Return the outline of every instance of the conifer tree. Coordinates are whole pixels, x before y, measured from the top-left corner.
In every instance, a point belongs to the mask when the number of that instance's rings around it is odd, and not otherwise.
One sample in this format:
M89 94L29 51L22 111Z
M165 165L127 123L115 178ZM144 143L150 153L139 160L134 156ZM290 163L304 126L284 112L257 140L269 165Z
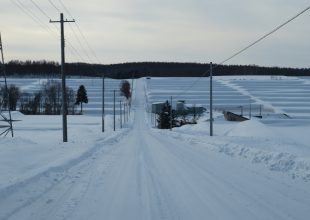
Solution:
M174 127L176 126L176 122L175 118L176 118L175 110L172 110L171 112L171 106L167 99L164 105L162 111L159 115L159 118L157 120L158 124L158 128L161 129L168 129L170 128L171 120L171 116L172 118L172 127ZM172 111L172 116L171 114Z
M87 91L86 90L84 86L85 85L80 85L80 86L77 92L77 95L75 104L78 105L80 104L81 108L81 112L80 110L81 114L83 110L83 103L88 103Z

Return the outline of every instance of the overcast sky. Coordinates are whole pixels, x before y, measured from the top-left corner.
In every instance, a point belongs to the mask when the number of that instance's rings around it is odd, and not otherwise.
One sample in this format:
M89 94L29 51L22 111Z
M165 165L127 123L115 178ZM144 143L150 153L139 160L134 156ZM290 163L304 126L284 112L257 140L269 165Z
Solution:
M23 60L60 60L60 40L59 24L50 24L48 19L59 20L59 11L64 13L65 18L72 19L71 14L77 23L65 23L66 46L66 61L71 62L87 62L108 64L112 63L150 61L196 62L205 63L212 62L219 63L309 6L309 0L189 0L1 0L0 7L0 26L6 60L18 59ZM252 64L268 66L278 66L310 68L310 10L301 16L274 34L242 54L231 60L226 64ZM88 43L89 47L80 32L78 26ZM61 3L65 5L68 11L65 10Z

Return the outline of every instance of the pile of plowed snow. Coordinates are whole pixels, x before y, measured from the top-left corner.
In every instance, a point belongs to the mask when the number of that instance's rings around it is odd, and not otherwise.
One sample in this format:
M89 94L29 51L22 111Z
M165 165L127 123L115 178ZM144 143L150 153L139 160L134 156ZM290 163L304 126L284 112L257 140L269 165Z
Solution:
M270 128L265 125L258 120L254 119L253 119L242 122L236 122L237 124L230 130L226 133L226 136L233 136L252 137L258 137L271 138L275 138L279 136Z

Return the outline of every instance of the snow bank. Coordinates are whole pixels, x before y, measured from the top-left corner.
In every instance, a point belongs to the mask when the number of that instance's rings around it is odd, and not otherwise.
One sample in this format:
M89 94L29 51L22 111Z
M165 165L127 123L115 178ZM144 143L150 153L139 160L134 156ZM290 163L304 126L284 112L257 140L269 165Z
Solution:
M235 126L229 131L226 134L226 136L231 136L250 137L255 137L274 138L278 136L272 131L272 129L262 123L254 118L253 119L241 122L237 122Z
M217 136L210 138L203 137L200 135L189 135L176 131L171 133L172 137L176 138L176 139L185 141L192 145L203 148L206 150L210 150L225 154L231 157L245 159L257 164L262 164L272 171L276 171L288 174L293 178L300 178L306 181L310 181L310 157L305 155L305 157L288 152L283 151L283 149L287 149L298 148L298 146L288 145L284 143L280 144L276 141L271 140L260 137L250 137L246 139L243 137L238 138L234 137L221 137ZM158 132L164 132L163 130Z
M61 142L61 123L60 116L26 116L25 115L12 113L22 119L14 125L15 133L14 139L9 136L0 138L0 196L2 198L23 186L38 180L43 177L50 176L57 176L89 157L93 155L99 150L106 149L109 143L115 142L122 137L129 131L130 124L126 124L122 130L117 126L116 132L113 132L113 120L112 116L106 116L106 129L105 133L101 133L101 117L89 116L68 116L68 133L69 141L66 143ZM130 123L133 123L131 118Z
M310 181L310 147L306 144L305 138L299 140L299 136L289 135L288 128L275 127L271 125L264 124L258 119L252 118L252 120L241 122L229 122L224 120L219 116L215 118L214 127L214 132L215 136L209 137L209 123L206 117L202 117L199 121L197 125L188 125L178 128L174 128L170 135L177 139L186 141L191 145L218 152L236 158L240 158L248 160L255 164L262 164L270 170L285 173L294 178L298 177L306 181ZM290 131L306 132L306 129L295 129ZM163 133L167 131L157 131Z

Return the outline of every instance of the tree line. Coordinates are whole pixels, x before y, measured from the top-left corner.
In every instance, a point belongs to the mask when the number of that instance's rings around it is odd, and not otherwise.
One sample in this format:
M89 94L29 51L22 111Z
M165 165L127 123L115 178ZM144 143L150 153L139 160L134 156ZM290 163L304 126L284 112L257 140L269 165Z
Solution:
M125 63L104 65L102 64L76 63L66 63L65 69L67 75L78 76L102 76L103 73L107 77L116 79L135 78L148 76L153 77L198 77L207 72L209 68L209 64L193 63L158 62L157 62L135 62L131 63ZM275 67L263 67L255 65L218 65L214 64L214 69L213 71L214 75L273 75L296 76L310 76L310 68L297 68ZM26 61L12 60L6 64L7 75L26 76L46 76L55 77L59 75L60 71L60 65L58 62L42 60L43 61Z
M62 105L61 84L59 81L49 80L42 85L38 90L32 93L22 92L17 86L13 85L9 85L6 93L4 85L0 87L0 109L5 110L9 109L12 111L16 111L17 109L21 112L25 114L38 115L42 114L45 115L57 115L61 114ZM82 107L83 103L88 103L87 92L84 85L80 85L77 94L72 88L66 87L67 104L67 114L76 114L76 106L79 105L81 106L81 110L79 114L82 114Z

